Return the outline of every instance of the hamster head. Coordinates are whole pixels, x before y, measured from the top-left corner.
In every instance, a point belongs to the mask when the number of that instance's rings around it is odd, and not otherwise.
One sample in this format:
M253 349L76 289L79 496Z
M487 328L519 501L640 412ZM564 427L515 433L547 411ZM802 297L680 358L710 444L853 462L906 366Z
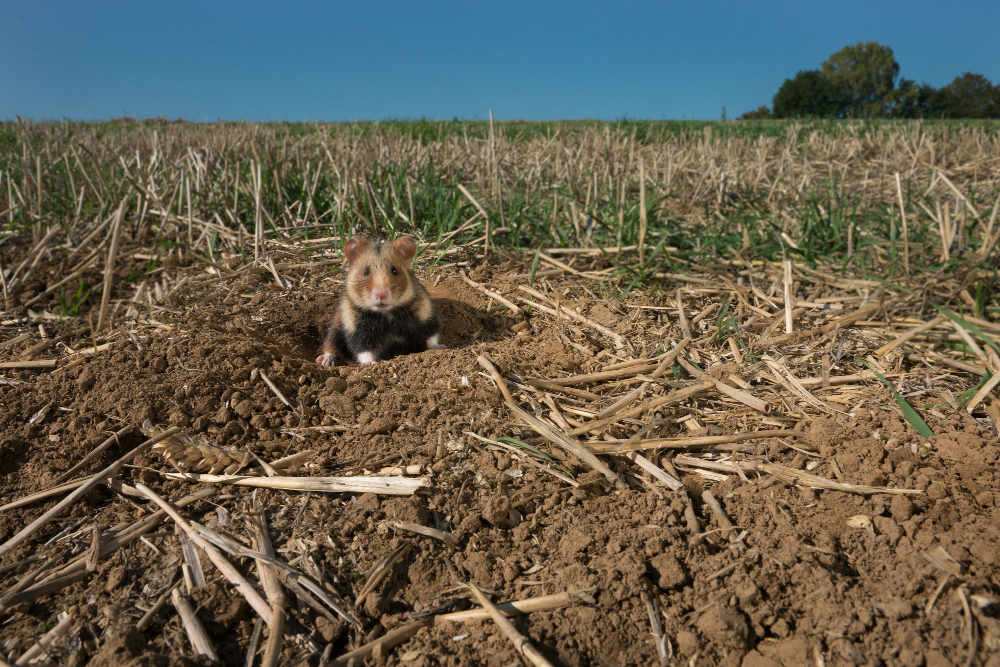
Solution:
M365 237L355 236L345 244L345 253L348 263L346 294L351 303L360 308L375 311L386 311L392 308L409 303L416 296L409 270L417 247L413 238L405 236L390 242L374 242Z

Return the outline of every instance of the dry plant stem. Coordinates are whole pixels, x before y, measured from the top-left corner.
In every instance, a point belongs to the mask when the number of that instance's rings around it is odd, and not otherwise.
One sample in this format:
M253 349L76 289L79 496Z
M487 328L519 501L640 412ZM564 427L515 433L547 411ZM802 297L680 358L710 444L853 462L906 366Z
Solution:
M4 362L0 362L0 369L43 369L52 368L57 365L57 360L53 359L45 359L41 360L14 361Z
M92 450L82 459L70 469L60 475L56 480L64 480L80 469L90 461L101 454L113 444L119 441L119 439L134 428L133 424L129 424L109 437L102 443Z
M104 271L103 288L98 318L97 333L101 333L106 323L111 292L114 275L114 269L118 248L121 227L124 214L124 209L127 199L123 199L117 210L111 232L111 239Z
M522 297L518 297L524 302L547 313L563 319L574 320L587 325L614 340L617 347L625 347L625 341L621 335L585 317L574 310L557 304L555 309L530 301ZM521 285L517 288L537 298L552 302L551 299L542 293L529 287Z
M87 483L91 479L87 477L55 486L43 491L37 492L13 501L4 505L0 506L0 512L31 504L55 495L60 495Z
M676 390L666 395L651 400L646 403L592 422L587 423L568 432L567 435L573 436L601 429L608 425L623 419L634 417L648 411L654 410L667 405L680 402L714 387L714 383L708 379L696 384Z
M29 537L40 528L59 515L68 507L77 501L92 488L106 479L116 475L122 466L148 447L178 431L178 426L165 431L155 438L148 439L95 475L65 498L13 536L0 546L0 556L8 552Z
M680 480L661 469L646 458L635 452L630 452L625 454L627 458L635 463L648 473L668 487L671 491L676 491L683 488L683 484Z
M161 594L150 608L140 619L136 624L136 629L143 632L149 625L158 612L164 607L168 599L172 596L172 593L177 587L173 577L172 582L162 594Z
M63 635L68 632L72 623L72 616L67 612L62 612L60 619L56 626L49 630L30 647L15 661L15 665L25 665L45 655L50 647Z
M385 495L411 495L419 489L429 485L428 478L398 477L289 477L285 476L263 477L240 475L218 475L194 473L159 472L163 476L170 479L180 479L194 482L228 484L265 488L333 493L371 493Z
M694 367L682 358L677 361L683 368L695 377L702 380L711 382L719 392L753 409L763 413L768 413L768 408L767 403L760 399L755 397L748 393L730 386L722 381L716 379Z
M411 543L405 543L383 558L374 566L373 570L356 596L354 602L355 609L360 607L363 602L365 597L370 593L390 574L395 563L408 554L411 548Z
M475 599L489 614L492 619L510 640L518 654L524 657L529 663L539 667L551 667L551 663L541 655L525 636L521 634L500 610L472 583L466 584Z
M496 383L511 411L540 435L563 448L588 466L602 474L606 479L617 487L624 488L624 484L613 471L586 448L576 441L520 408L514 401L505 381L491 360L485 355L477 356L477 362L489 373Z
M293 406L290 402L270 379L262 369L259 369L260 376L273 393L289 408L294 410Z
M880 303L872 303L854 312L835 319L822 326L766 339L760 342L761 347L789 343L815 336L828 333L838 328L843 328L867 317L879 309Z
M932 328L941 322L945 317L940 315L935 318L909 330L892 341L884 345L873 352L874 357L880 357L884 356L894 349L918 335Z
M563 378L556 378L549 380L552 384L560 386L570 386L582 384L587 384L631 377L642 374L657 367L657 363L651 363L645 365L581 375L571 376Z
M685 449L706 447L776 437L802 437L802 432L794 430L764 430L729 435L711 436L695 436L687 438L653 439L636 441L622 440L615 442L594 441L582 443L596 453L603 454L621 454L652 449Z
M908 226L906 217L900 176L899 172L895 172L895 179L898 202L900 211L903 243L903 254L904 272L907 278L909 278L910 272L909 253L908 230Z
M265 622L269 624L272 619L271 608L267 603L246 579L221 553L216 547L207 541L168 503L151 489L140 483L135 488L167 513L181 528L194 543L202 549L212 562L220 571L239 591Z
M589 400L600 400L601 396L595 393L570 387L566 387L555 383L551 381L539 378L525 378L523 382L534 387L561 393L578 398Z
M464 272L460 272L459 276L464 282L482 293L489 298L494 300L504 305L515 315L521 315L523 310L518 306L498 293L485 287L481 284L470 279Z
M786 259L783 263L784 285L784 302L785 324L785 334L793 334L793 319L794 299L792 269L792 262Z
M991 378L986 382L969 402L965 410L971 415L976 408L1000 383L1000 369L994 369Z
M261 663L262 667L273 667L278 664L286 618L285 608L287 600L279 578L273 567L269 564L258 560L257 565L260 578L272 610L272 616L264 654ZM251 522L254 535L254 542L257 550L273 558L277 557L270 538L263 512L258 512Z
M377 650L386 650L404 642L413 636L421 629L431 624L431 618L411 622L390 631L376 639L337 657L331 664L335 666L346 666L350 664L360 664L366 658L370 656Z
M185 596L182 596L177 588L173 588L171 592L171 601L181 618L183 626L196 655L206 658L212 662L218 662L219 658L205 629L196 615L192 607Z
M721 529L728 532L734 530L736 527L728 517L717 499L711 491L706 490L702 494L702 498L710 509L718 524Z
M593 604L594 600L584 591L567 591L561 593L501 603L495 606L503 614L510 616L560 608L576 604ZM441 614L433 617L433 624L474 622L490 618L489 612L483 608Z
M417 534L436 539L450 545L454 546L458 546L458 540L452 533L436 529L416 523L392 520L387 523L396 529Z

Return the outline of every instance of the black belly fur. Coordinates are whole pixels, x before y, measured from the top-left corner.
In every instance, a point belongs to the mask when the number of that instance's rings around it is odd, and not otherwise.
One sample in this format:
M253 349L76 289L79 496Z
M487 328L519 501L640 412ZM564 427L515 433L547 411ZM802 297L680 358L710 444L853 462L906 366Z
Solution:
M338 353L345 358L356 359L358 354L364 352L372 352L376 360L388 359L394 356L424 351L427 347L427 339L440 331L440 324L436 314L426 321L420 321L409 308L402 307L383 312L356 309L356 330L350 333L341 328L337 330L334 341Z

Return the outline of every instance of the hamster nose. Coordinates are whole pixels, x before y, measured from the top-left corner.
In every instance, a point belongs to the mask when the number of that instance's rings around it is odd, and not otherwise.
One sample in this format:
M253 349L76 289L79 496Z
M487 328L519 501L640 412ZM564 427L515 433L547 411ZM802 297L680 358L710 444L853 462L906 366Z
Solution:
M385 288L374 288L372 291L372 295L373 301L377 304L383 304L389 301L389 289Z

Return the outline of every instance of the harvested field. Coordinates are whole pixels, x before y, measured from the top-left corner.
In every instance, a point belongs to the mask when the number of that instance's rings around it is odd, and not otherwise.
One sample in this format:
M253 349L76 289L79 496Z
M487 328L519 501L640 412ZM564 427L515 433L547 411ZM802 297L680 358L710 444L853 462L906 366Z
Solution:
M996 128L922 125L844 126L835 132L788 124L779 136L645 130L557 125L536 136L477 125L416 137L407 126L310 128L146 123L128 127L7 124L0 135L0 217L6 224L0 251L4 309L0 319L0 659L12 664L329 664L536 664L599 665L1000 664L1000 305L997 260L1000 142ZM341 284L342 241L356 231L415 234L422 242L416 271L441 308L445 349L331 370L312 361ZM487 611L494 604L521 601L511 635Z

